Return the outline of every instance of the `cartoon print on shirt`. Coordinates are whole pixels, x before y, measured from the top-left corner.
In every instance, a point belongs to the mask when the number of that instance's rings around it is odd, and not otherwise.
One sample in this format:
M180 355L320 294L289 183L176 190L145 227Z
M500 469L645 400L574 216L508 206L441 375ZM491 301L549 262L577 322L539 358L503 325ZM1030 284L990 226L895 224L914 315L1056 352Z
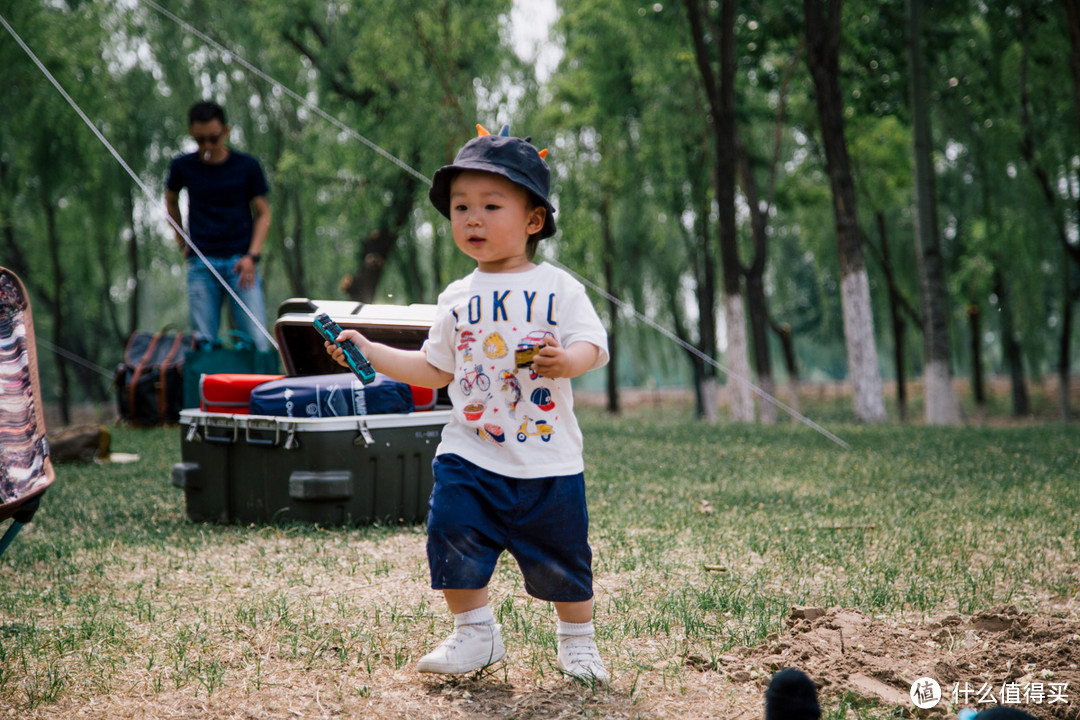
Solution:
M534 389L530 396L530 401L540 409L545 412L551 412L556 406L549 389L545 387L539 387Z
M477 435L481 440L490 442L501 446L505 439L505 434L502 427L495 424L489 423L475 429Z
M472 400L463 407L463 412L467 421L474 422L479 421L482 417L486 409L486 403L481 400Z
M534 357L558 331L556 295L526 290L494 290L474 295L451 311L457 323L458 388L467 399L463 410L464 418L480 441L502 446L507 435L514 435L520 444L537 437L546 444L556 432L557 419L556 396L551 388L535 385L540 376L533 366ZM529 400L532 414L519 420L516 411L522 400ZM472 352L478 343L483 355ZM497 378L498 389L491 388ZM527 376L520 373L527 369Z
M503 370L500 374L500 379L502 384L500 389L507 401L510 413L513 416L516 407L522 396L522 388L514 373L508 370Z
M490 378L484 372L482 364L478 363L471 363L471 355L469 355L465 361L473 364L473 368L463 368L461 371L462 376L459 384L462 391L465 395L470 395L474 386L478 387L480 391L485 392L490 388Z
M529 436L539 436L544 442L548 442L554 433L554 428L543 418L535 420L526 415L524 421L518 429L516 437L519 442L525 442Z
M459 343L457 346L457 351L464 351L463 361L467 363L472 362L472 353L471 346L476 340L476 338L472 332L468 330L460 332Z
M483 351L488 358L495 359L505 357L508 353L508 347L506 342L497 331L485 337L483 345Z

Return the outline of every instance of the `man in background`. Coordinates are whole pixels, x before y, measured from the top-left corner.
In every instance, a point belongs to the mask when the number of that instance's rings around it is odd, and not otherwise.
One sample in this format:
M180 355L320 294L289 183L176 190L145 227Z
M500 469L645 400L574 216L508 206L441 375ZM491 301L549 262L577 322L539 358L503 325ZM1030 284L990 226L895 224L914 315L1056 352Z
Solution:
M213 341L219 333L222 308L227 292L208 267L212 266L247 308L247 313L229 296L235 327L249 336L261 351L271 347L265 333L265 305L258 265L271 221L271 213L267 200L268 186L259 161L226 145L230 129L221 106L212 102L198 102L189 109L188 133L197 144L196 152L176 156L171 160L165 195L168 212L178 228L183 226L178 194L186 187L188 193L188 233L192 242L205 257L206 263L188 246L182 234L174 228L176 241L187 260L187 286L190 324L199 345Z

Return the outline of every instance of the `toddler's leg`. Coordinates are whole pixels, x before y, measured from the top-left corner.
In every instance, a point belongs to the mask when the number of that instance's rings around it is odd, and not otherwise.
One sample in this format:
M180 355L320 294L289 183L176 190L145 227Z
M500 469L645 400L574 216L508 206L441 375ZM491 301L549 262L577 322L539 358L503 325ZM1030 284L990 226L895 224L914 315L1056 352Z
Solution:
M462 613L484 607L488 604L488 589L486 587L478 589L450 589L442 590L450 611L455 614Z
M554 603L558 617L558 649L557 666L566 674L586 682L607 683L611 678L601 659L595 641L595 632L593 622L593 599L580 602L558 602Z
M450 674L463 674L478 670L501 660L507 654L501 638L501 626L496 624L490 607L487 603L487 587L479 589L448 589L443 591L449 608L454 613L455 627L450 636L434 650L418 660L417 668L419 672Z

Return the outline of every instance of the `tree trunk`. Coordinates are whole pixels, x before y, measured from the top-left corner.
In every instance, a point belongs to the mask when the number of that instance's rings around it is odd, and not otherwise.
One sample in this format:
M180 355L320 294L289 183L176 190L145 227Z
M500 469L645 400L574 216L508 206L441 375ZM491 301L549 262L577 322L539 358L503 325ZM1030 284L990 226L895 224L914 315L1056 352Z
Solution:
M742 270L746 283L746 294L750 315L750 328L759 388L772 397L775 390L768 339L769 317L764 285L764 276L767 254L767 221L764 214L756 180L745 146L737 138L736 143L740 182L749 208L754 250L754 255L750 265ZM776 406L769 402L761 402L759 406L761 424L771 425L776 423Z
M3 265L11 270L21 278L28 292L39 295L38 288L32 286L33 279L29 272L29 265L23 252L16 240L14 215L9 210L6 202L0 206L0 238L3 242ZM11 163L5 153L0 153L0 188L7 188L9 184L8 178L11 167Z
M747 298L750 314L750 329L753 340L755 367L759 388L770 396L775 395L775 385L771 365L771 360L768 339L769 320L763 278L761 274L752 274L747 276ZM769 402L761 402L759 406L759 416L762 424L770 425L775 424L777 417L776 406Z
M282 187L282 205L289 207L292 214L292 231L288 243L285 236L285 218L280 222L275 224L279 237L278 245L281 249L284 271L290 290L295 297L307 297L304 258L304 243L303 206L300 189L294 186L287 189Z
M42 197L42 204L46 221L46 240L52 268L52 278L51 299L53 322L52 343L58 347L63 347L65 343L66 317L64 304L62 300L63 274L59 234L56 224L56 209L47 198ZM62 425L69 425L71 421L71 393L65 358L61 353L53 353L56 359L58 376L58 397Z
M126 210L131 229L131 235L127 249L128 273L132 286L132 290L128 305L127 326L119 333L122 337L116 337L117 343L125 343L127 337L139 328L139 311L141 291L138 235L136 231L137 226L135 214L134 184L126 195Z
M752 390L749 384L751 375L747 350L748 344L747 340L745 308L742 295L738 294L724 294L724 311L727 333L728 352L726 358L729 372L726 387L732 417L738 422L753 422L755 411Z
M749 422L753 420L753 394L747 383L750 379L745 328L745 314L741 292L741 270L738 257L735 203L735 181L737 174L735 143L735 75L734 26L736 15L736 0L725 0L720 7L720 22L706 30L709 14L699 0L683 0L687 11L695 53L695 58L709 102L709 112L712 119L714 146L713 181L718 209L718 235L722 267L725 316L728 331L726 357L727 367L741 379L729 378L728 389L733 417L736 421ZM715 73L707 35L712 37L719 49L719 79Z
M822 10L823 0L804 0L805 27L808 48L807 61L814 83L817 108L822 130L828 173L832 190L840 270L844 329L855 414L860 421L871 423L883 422L886 418L871 307L868 279L862 249L862 238L858 226L854 186L844 132L844 109L839 77L839 45L841 38L840 24L842 0L828 0L829 16L827 25Z
M617 351L617 322L619 307L613 299L608 299L608 308L610 323L608 330L608 339L609 361L606 367L607 393L607 411L614 416L620 412L619 394L616 367ZM603 245L603 271L605 282L605 288L610 296L615 296L615 265L617 252L611 230L610 209L610 197L606 191L601 201L601 216L600 220Z
M698 306L698 319L699 351L708 357L715 359L717 351L716 302L717 292L716 271L709 250L707 221L700 239L703 246L701 250L702 267L697 296ZM702 417L710 423L716 420L715 392L716 378L716 370L714 365L707 365L698 357L695 362L701 365L701 372L697 374L698 388L697 392L702 399ZM702 208L707 214L708 208Z
M1070 402L1071 334L1073 323L1073 305L1080 297L1080 284L1073 286L1070 280L1072 274L1070 267L1080 270L1080 247L1067 245L1064 249L1065 257L1065 285L1062 335L1060 341L1059 364L1059 388L1062 416L1067 421L1071 416ZM1065 0L1066 22L1070 45L1069 63L1072 79L1073 104L1078 127L1080 127L1080 10L1077 0ZM1078 209L1080 211L1080 198L1077 199ZM1072 259L1072 266L1068 264Z
M878 210L876 217L881 247L881 258L883 270L888 279L890 306L890 313L894 350L894 361L896 376L898 411L900 421L905 422L907 418L907 398L905 360L905 325L901 312L901 301L898 289L894 280L894 276L884 214Z
M1009 371L1012 391L1013 417L1024 417L1031 413L1029 396L1027 391L1023 366L1022 349L1017 337L1008 294L1003 274L999 268L994 269L994 291L997 297L1004 358Z
M392 203L381 216L379 227L371 232L361 246L358 271L351 277L346 279L344 289L349 298L365 303L373 303L376 297L377 288L389 256L393 250L402 230L406 225L414 205L417 180L410 175L402 174L397 186L392 192Z
M1058 367L1059 389L1059 404L1061 419L1065 422L1071 421L1071 394L1070 390L1071 378L1070 366L1071 362L1071 342L1074 323L1073 306L1080 292L1080 287L1074 292L1070 279L1073 273L1067 254L1063 252L1062 268L1063 294L1062 324L1059 342L1059 363Z
M934 173L930 155L932 143L922 47L922 0L908 0L908 49L910 60L909 78L913 127L917 219L915 229L922 308L925 363L924 378L925 422L930 425L956 425L959 421L959 410L952 386L946 291L936 203Z
M972 366L971 371L971 385L977 416L980 422L984 422L986 418L986 398L982 354L982 333L981 312L978 305L974 302L967 307L967 314L970 334L969 345Z
M696 225L691 244L696 260L694 269L697 292L698 326L698 351L715 362L718 348L716 318L717 281L715 261L711 252L711 230L709 225L710 205L707 183L695 183L695 188L701 188L695 193ZM690 353L695 387L695 398L697 405L697 416L710 424L717 420L716 395L716 364L708 364L698 355ZM679 289L676 282L670 297L677 298Z
M780 340L785 362L785 367L788 374L788 384L790 395L786 403L797 412L801 412L801 405L799 395L799 375L796 361L791 326L786 323L777 323L770 317L770 326Z
M695 417L708 419L705 392L706 364L699 355L685 348L691 344L680 303L672 302L671 307L675 335L685 344L684 349L691 364L693 385L695 400ZM677 298L679 295L678 278L671 278L666 288L666 296L670 298Z
M1064 252L1066 266L1070 259L1080 268L1080 246L1070 244L1066 224L1055 187L1056 182L1040 161L1035 151L1036 140L1031 120L1028 87L1029 46L1027 40L1027 13L1022 7L1019 24L1022 50L1020 70L1020 117L1023 134L1021 142L1021 153L1037 180L1056 230L1057 239ZM1080 39L1075 2L1066 2L1067 20L1071 46L1070 63L1073 72L1074 88L1074 105L1080 119L1080 90L1076 86L1080 79L1076 65ZM1069 336L1065 335L1059 346L1059 368L1064 368L1064 383L1060 413L1066 418L1069 414L1069 368L1071 364L1071 357ZM1063 296L1063 304L1071 316L1073 299L1066 270L1066 279Z
M732 382L729 376L727 384L733 418L740 422L754 422L754 397L749 382L753 379L750 372L744 301L741 286L741 268L738 256L738 241L735 204L735 190L737 174L735 106L735 79L736 67L734 30L736 15L736 0L725 0L721 7L719 31L720 67L720 81L717 87L718 103L713 109L716 131L715 185L718 204L718 223L723 279L724 304L727 335L726 365L741 379Z

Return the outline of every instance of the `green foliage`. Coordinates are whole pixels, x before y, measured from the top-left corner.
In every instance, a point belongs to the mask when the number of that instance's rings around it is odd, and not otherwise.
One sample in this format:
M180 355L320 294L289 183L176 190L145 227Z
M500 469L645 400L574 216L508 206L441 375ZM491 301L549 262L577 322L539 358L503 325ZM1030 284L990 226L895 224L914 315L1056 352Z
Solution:
M218 4L189 0L169 4L169 10L212 42L146 5L70 1L27 3L6 0L0 10L151 191L146 197L13 41L0 44L5 100L0 115L0 256L31 288L41 337L95 364L98 374L43 353L42 371L50 401L68 384L67 399L103 398L128 332L186 322L182 265L158 198L170 157L190 148L184 113L193 100L210 97L226 105L236 146L261 158L269 175L274 222L262 267L270 310L289 296L339 298L366 262L373 234L392 236L376 295L381 302L432 301L444 284L470 267L451 244L446 223L427 203L425 182L369 147L376 144L425 178L451 158L479 121L494 129L506 122L549 148L560 234L541 248L694 343L701 343L700 314L716 304L702 289L717 260L711 131L683 4L562 0L551 38L564 52L558 69L542 88L511 46L510 0L427 0L415 3L249 2ZM1060 240L1077 236L1077 125L1068 60L1070 49L1063 5L1042 0L1031 3L937 3L926 11L924 39L943 250L949 282L955 371L966 375L970 309L982 309L989 371L1002 372L999 309L989 281L1001 270L1031 374L1056 367L1069 277L1075 293L1077 267ZM846 377L833 214L811 82L805 68L800 7L753 0L741 3L736 21L737 125L759 186L768 194L769 250L766 283L771 316L792 327L803 376ZM909 104L903 4L878 0L844 2L841 81L864 235L876 244L878 213L884 220L897 281L908 302L919 305L913 233ZM659 380L653 371L659 338L612 315L613 327L625 331L620 374L629 381ZM875 325L883 338L888 328L885 274L869 259ZM243 59L340 121L336 127L245 66ZM751 258L746 208L738 215L742 260ZM920 332L911 324L907 341L918 369ZM1048 177L1048 198L1037 175Z

